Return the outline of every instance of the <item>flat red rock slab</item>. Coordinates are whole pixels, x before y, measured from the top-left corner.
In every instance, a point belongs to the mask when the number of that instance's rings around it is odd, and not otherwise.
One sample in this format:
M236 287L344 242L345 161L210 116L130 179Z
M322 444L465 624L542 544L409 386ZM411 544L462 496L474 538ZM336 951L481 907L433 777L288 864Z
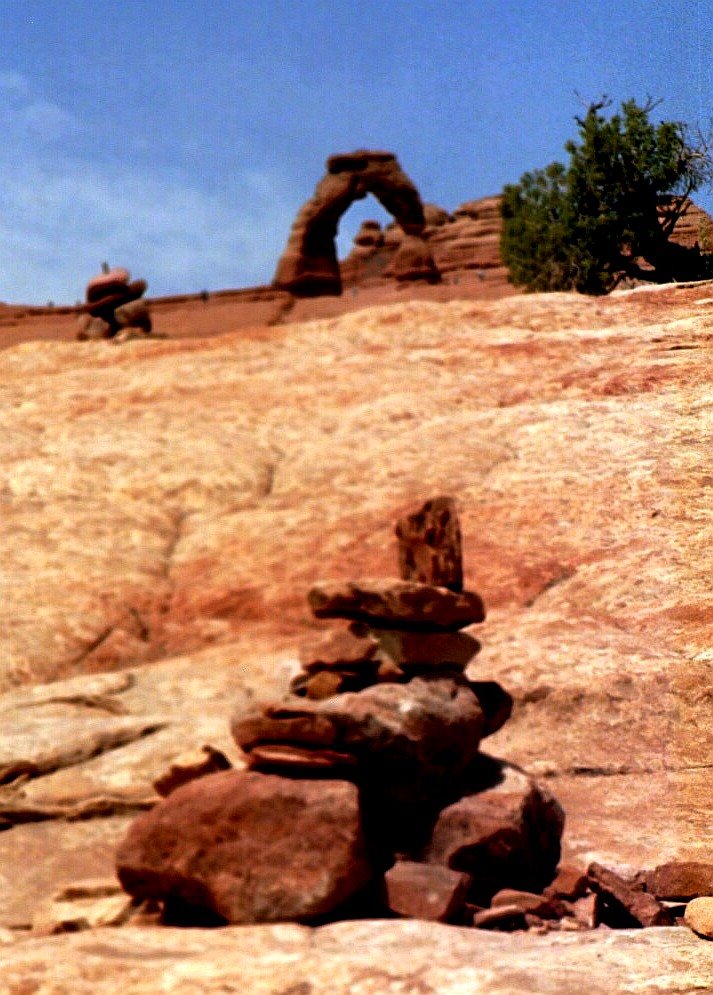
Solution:
M410 630L443 631L456 630L484 620L485 612L482 600L475 592L457 592L444 588L408 581L389 579L368 579L348 582L335 581L319 583L313 586L308 595L309 605L317 618L344 618L365 622L374 628L400 628Z
M248 764L251 769L278 768L294 771L341 769L356 766L356 758L349 753L327 750L302 748L288 744L273 744L265 743L254 747L248 755Z

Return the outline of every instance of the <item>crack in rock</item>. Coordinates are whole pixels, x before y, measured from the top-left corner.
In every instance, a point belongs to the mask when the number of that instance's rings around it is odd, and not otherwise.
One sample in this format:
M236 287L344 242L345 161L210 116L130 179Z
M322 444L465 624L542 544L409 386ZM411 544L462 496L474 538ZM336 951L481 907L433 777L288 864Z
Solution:
M50 750L34 758L24 758L0 763L0 785L6 785L21 779L37 778L64 768L75 766L100 755L122 747L166 728L171 721L151 719L152 720L137 720L123 724L117 728L102 729L86 731L80 741L54 750Z

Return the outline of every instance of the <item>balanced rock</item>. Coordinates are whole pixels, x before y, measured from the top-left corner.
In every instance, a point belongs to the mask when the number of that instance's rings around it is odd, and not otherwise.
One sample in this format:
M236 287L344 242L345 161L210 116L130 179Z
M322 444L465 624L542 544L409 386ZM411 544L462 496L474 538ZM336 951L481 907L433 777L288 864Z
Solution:
M316 639L300 647L300 661L305 671L309 672L331 668L352 668L365 665L374 670L378 664L373 662L380 644L369 632L367 627L354 624L347 629L326 632Z
M179 907L184 915L208 913L233 924L284 921L308 922L333 911L368 884L373 872L365 848L357 788L344 780L296 780L248 771L229 771L209 775L177 789L152 810L135 819L117 853L117 872L124 889L134 897L164 902L168 911Z
M453 498L440 496L429 500L417 511L399 519L395 529L399 545L398 555L400 576L405 580L413 580L459 591L463 589L462 543L459 521Z
M486 902L499 890L506 888L537 892L552 880L559 860L560 843L564 822L563 810L552 796L525 773L508 764L497 763L499 782L476 793L466 795L440 812L423 857L428 862L441 864L471 874L476 898Z
M344 618L365 622L373 628L400 628L410 630L448 631L461 629L471 624L482 622L485 617L483 602L475 592L455 592L446 588L408 581L385 579L350 581L332 581L315 584L309 592L308 601L315 616L319 618Z

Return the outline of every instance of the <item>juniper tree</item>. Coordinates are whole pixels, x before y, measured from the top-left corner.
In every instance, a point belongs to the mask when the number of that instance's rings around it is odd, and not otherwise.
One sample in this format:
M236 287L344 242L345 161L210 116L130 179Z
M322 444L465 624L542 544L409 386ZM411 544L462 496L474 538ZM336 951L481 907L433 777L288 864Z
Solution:
M553 163L544 169L525 173L518 184L507 185L503 192L503 220L502 253L513 283L535 290L575 289L592 294L608 292L624 276L666 281L703 275L711 267L708 259L671 241L673 229L690 205L690 194L711 182L713 167L707 141L700 135L693 137L684 123L667 120L654 125L649 118L656 104L650 100L641 107L633 100L622 103L621 112L606 118L607 99L590 104L585 116L576 118L580 140L566 142L569 164Z

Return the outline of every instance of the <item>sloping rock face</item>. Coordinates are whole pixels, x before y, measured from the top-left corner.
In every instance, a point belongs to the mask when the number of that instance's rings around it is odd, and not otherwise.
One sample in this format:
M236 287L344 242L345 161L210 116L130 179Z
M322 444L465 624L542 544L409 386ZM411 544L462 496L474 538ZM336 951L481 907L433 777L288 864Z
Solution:
M240 698L273 698L300 669L294 646L326 625L311 618L304 598L315 577L386 576L394 569L393 522L432 494L455 494L460 509L467 586L480 592L489 609L482 651L468 666L467 677L496 679L514 695L512 718L488 740L488 752L509 758L550 787L568 815L562 846L566 860L651 870L671 861L710 863L711 648L710 535L713 285L621 292L599 301L561 294L443 303L409 301L331 319L206 339L136 341L114 351L101 344L26 343L1 352L0 537L3 551L0 644L4 768L15 773L1 790L0 886L4 928L30 924L38 901L73 879L105 875L129 817L157 799L152 784L184 751L208 743L241 764L225 720ZM313 932L296 927L200 932L129 929L15 942L3 950L2 985L34 978L75 991L190 990L197 975L206 988L236 984L268 992L301 984L333 994L366 977L374 989L429 985L437 991L519 990L668 991L704 990L711 982L710 945L679 928L513 939L418 923L346 923ZM84 726L101 752L90 757L81 746Z
M327 161L327 173L317 186L312 197L300 210L292 228L286 249L278 264L273 283L278 288L299 295L341 294L342 284L335 243L339 219L354 201L372 193L395 218L399 225L403 237L390 262L390 275L399 280L425 279L437 282L439 275L430 251L422 238L425 222L422 203L417 190L401 168L395 156L388 152L361 150L351 153L331 156Z

